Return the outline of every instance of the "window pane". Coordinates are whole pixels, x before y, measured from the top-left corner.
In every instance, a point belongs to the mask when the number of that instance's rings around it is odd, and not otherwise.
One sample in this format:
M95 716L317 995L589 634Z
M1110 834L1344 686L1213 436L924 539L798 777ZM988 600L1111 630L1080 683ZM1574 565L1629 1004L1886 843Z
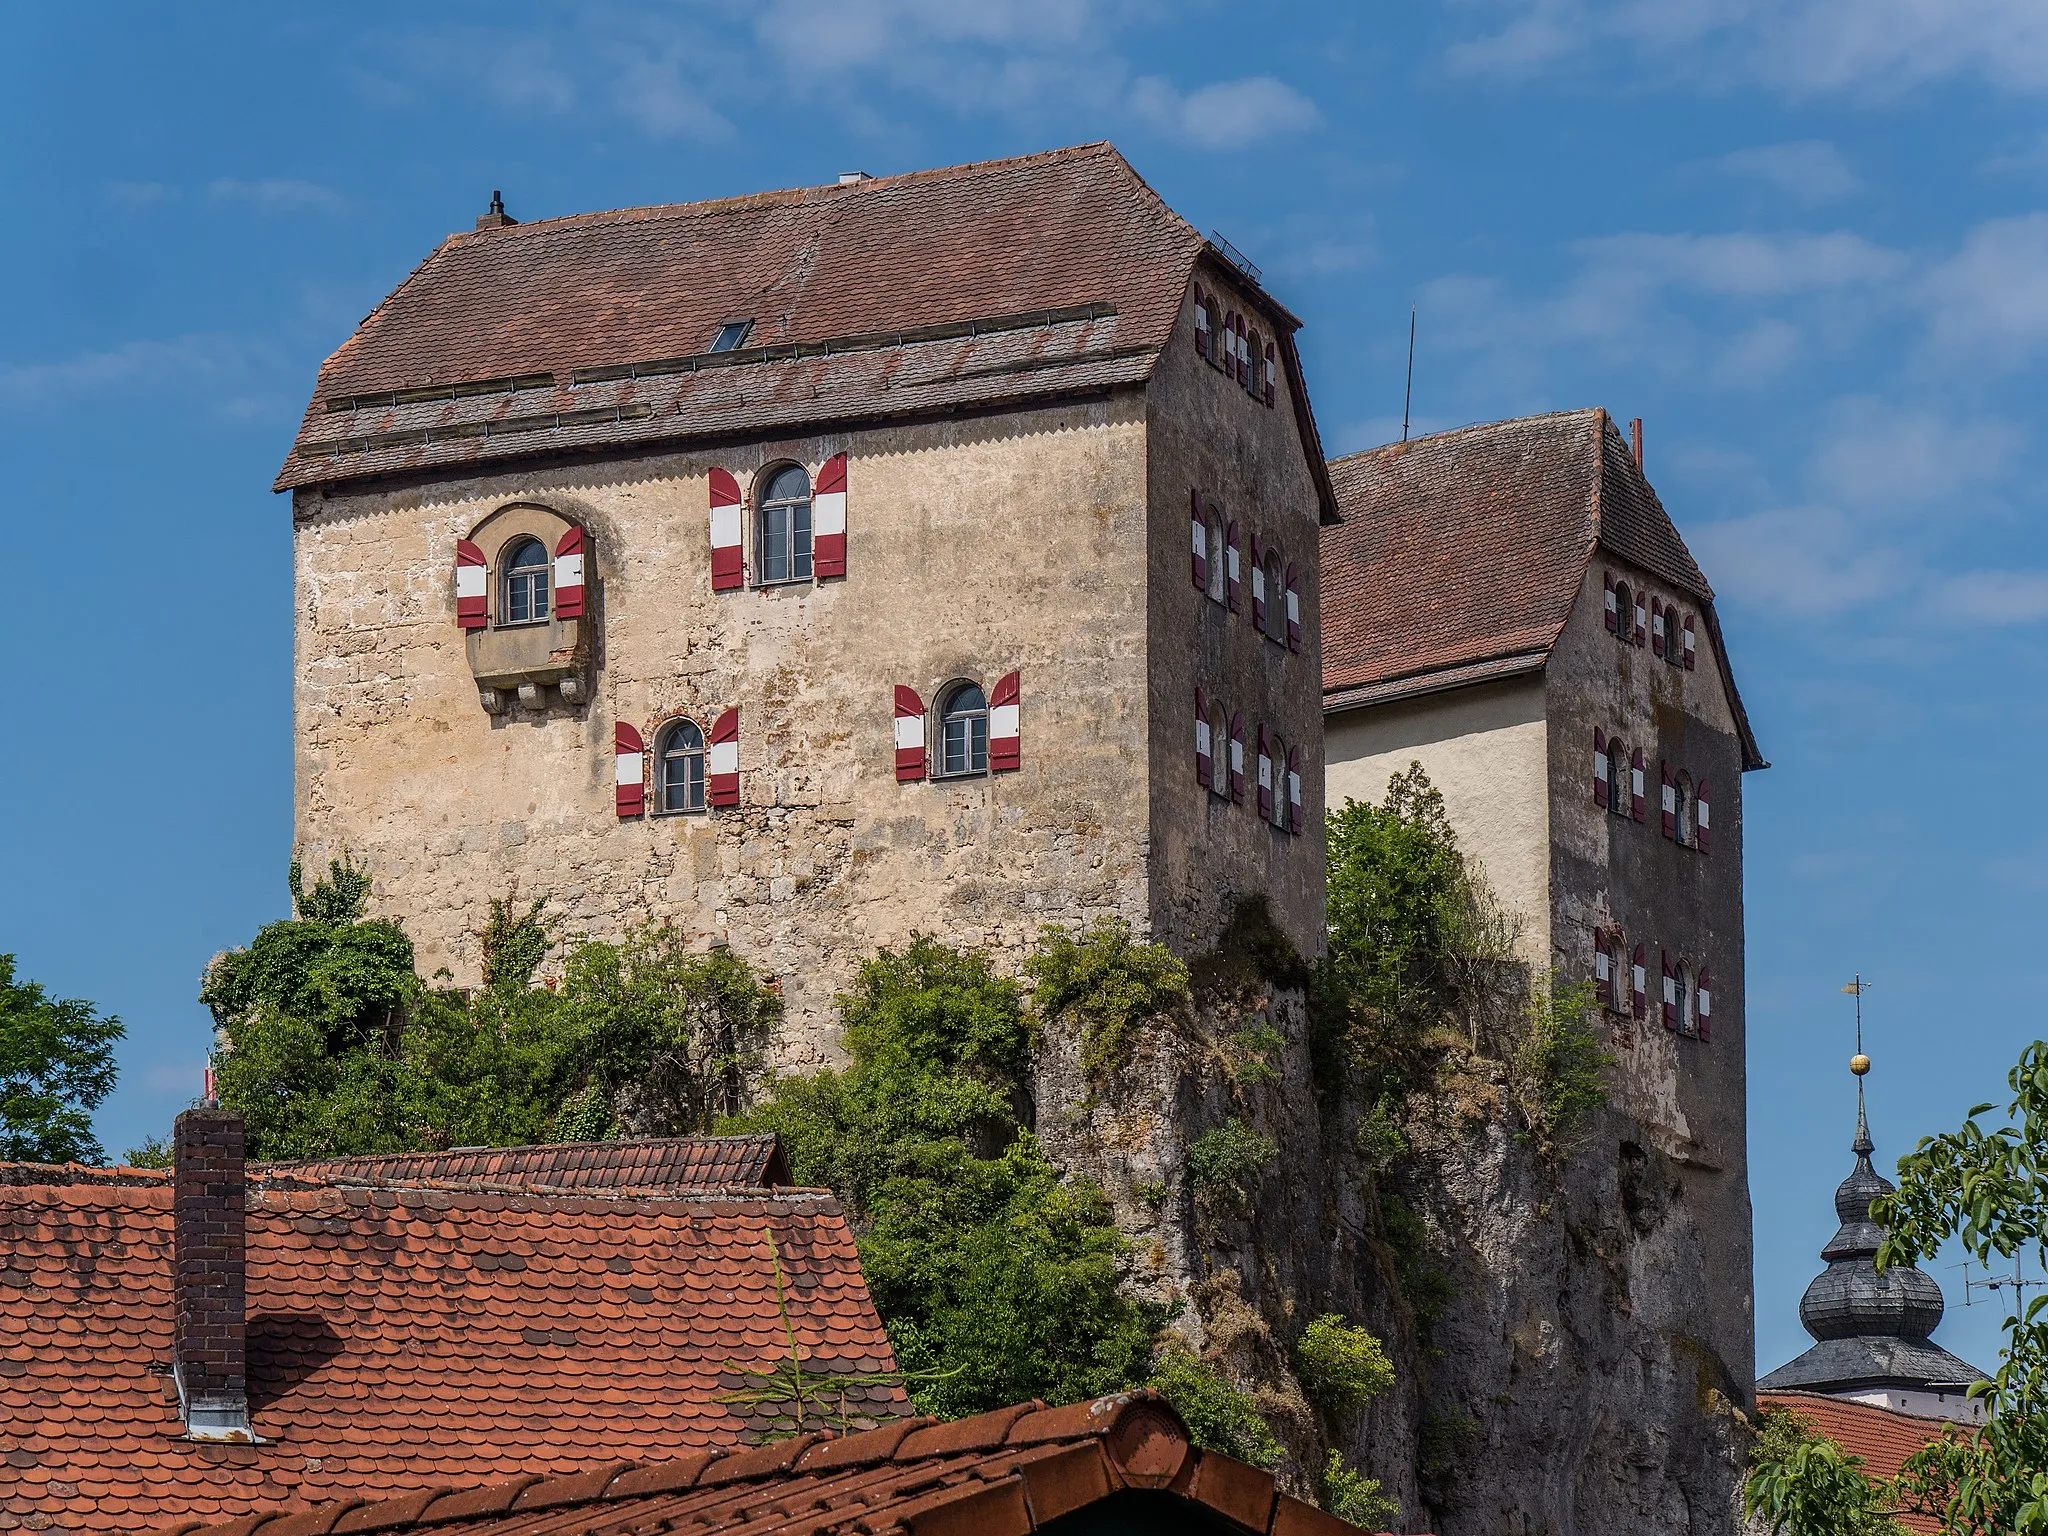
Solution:
M788 580L787 509L769 508L762 513L762 563L761 580L766 581Z
M810 492L810 485L807 474L800 466L788 466L778 472L770 483L764 501L793 500L807 498Z
M963 719L949 719L943 722L941 764L943 773L954 774L965 772L967 761L967 722Z
M971 759L969 772L987 772L988 724L986 716L974 716L967 721L971 734Z
M791 509L793 557L793 576L798 579L809 579L813 573L811 510L809 502L802 502Z

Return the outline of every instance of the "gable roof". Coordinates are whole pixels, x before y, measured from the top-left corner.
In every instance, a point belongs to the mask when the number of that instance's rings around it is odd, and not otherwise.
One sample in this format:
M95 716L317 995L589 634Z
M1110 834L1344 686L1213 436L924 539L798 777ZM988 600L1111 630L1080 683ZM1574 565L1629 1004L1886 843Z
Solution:
M262 1163L250 1167L250 1175L277 1184L301 1179L315 1183L380 1185L451 1182L514 1186L536 1191L599 1190L667 1191L742 1186L766 1188L789 1184L791 1178L777 1135L765 1134L634 1139L497 1148L476 1147L433 1153L403 1153Z
M256 1446L195 1443L182 1438L177 1392L167 1372L173 1352L172 1181L161 1172L9 1169L0 1184L0 1439L12 1449L0 1488L70 1531L130 1530L188 1516L220 1521L292 1502L369 1497L520 1473L565 1474L634 1457L668 1457L757 1438L783 1421L782 1404L736 1401L789 1357L788 1327L809 1373L860 1378L845 1390L847 1413L867 1423L908 1412L900 1387L873 1379L895 1368L839 1205L823 1192L548 1196L469 1189L249 1186L247 1201L248 1378Z
M1947 1421L1914 1416L1867 1404L1820 1395L1794 1392L1758 1393L1759 1406L1787 1409L1806 1421L1813 1430L1836 1441L1847 1453L1861 1458L1865 1475L1881 1481L1894 1477L1908 1456L1941 1437L1950 1426ZM1899 1512L1892 1517L1911 1530L1934 1536L1941 1524L1931 1516Z
M1472 426L1337 458L1330 467L1343 522L1321 533L1323 683L1326 710L1368 704L1541 668L1564 628L1596 549L1633 564L1698 602L1736 717L1747 767L1764 767L1729 669L1708 583L1607 411L1597 407Z
M599 1532L745 1529L749 1536L818 1536L835 1531L916 1536L1022 1536L1101 1501L1166 1501L1173 1519L1158 1526L1211 1536L1356 1536L1355 1528L1277 1490L1273 1475L1224 1456L1197 1450L1172 1406L1148 1391L1055 1408L1034 1402L946 1424L919 1418L844 1437L810 1434L734 1453L703 1452L652 1464L615 1463L576 1477L539 1479L529 1475L491 1487L437 1490L383 1503L339 1502L302 1514L257 1515L223 1526L194 1521L169 1526L164 1536L354 1536L431 1531L443 1536L591 1536Z
M703 202L593 213L451 234L327 359L276 489L521 456L912 416L1140 384L1173 330L1196 262L1214 248L1160 199L1111 145L1098 143L1005 160ZM1234 266L1230 277L1267 307L1287 358L1311 464L1322 464L1290 337L1299 323ZM709 347L724 323L753 322L742 349L713 355Z

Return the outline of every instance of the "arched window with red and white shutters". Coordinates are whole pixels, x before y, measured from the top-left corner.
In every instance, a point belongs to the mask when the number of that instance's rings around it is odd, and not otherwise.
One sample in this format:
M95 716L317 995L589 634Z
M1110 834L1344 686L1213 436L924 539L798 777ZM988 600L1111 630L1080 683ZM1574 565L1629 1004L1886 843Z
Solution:
M1252 618L1255 628L1264 634L1267 630L1267 586L1263 560L1263 545L1259 535L1254 531L1249 538L1249 550L1251 569L1252 599Z
M1666 1028L1675 1031L1680 1026L1679 976L1667 951L1659 951L1662 962L1662 1020Z
M1295 563L1289 562L1285 570L1286 640L1290 650L1298 652L1302 649L1303 638L1298 587L1298 569Z
M989 767L991 772L1015 771L1021 767L1019 727L1021 676L1020 671L1012 671L999 679L989 698Z
M1645 646L1648 630L1647 610L1645 596L1639 590L1634 597L1634 622L1633 643L1639 647Z
M572 525L556 544L553 561L553 609L555 617L562 619L583 617L585 610L586 542L584 529Z
M1710 801L1708 781L1703 778L1698 783L1695 790L1694 845L1703 855L1710 850Z
M1214 745L1212 741L1208 701L1203 691L1198 687L1195 692L1195 734L1196 772L1198 784L1205 788L1213 788L1214 764Z
M842 578L846 575L846 536L848 455L842 452L827 459L819 469L812 491L813 579Z
M1632 754L1630 765L1630 816L1639 824L1645 820L1646 807L1645 784L1645 757L1641 748L1635 748Z
M709 472L709 511L712 589L717 592L742 589L744 585L743 500L736 476L721 467Z
M1685 670L1694 670L1696 665L1696 640L1693 615L1688 614L1684 616L1682 630L1682 663Z
M455 569L456 610L459 625L466 630L482 629L488 627L488 566L482 550L470 540L457 540Z
M1301 774L1302 752L1298 746L1288 749L1286 764L1287 824L1291 835L1302 835L1304 818Z
M1193 584L1199 590L1206 592L1209 585L1208 532L1204 498L1199 489L1191 489L1192 571Z
M1267 728L1262 724L1257 729L1257 810L1261 819L1270 822L1273 817L1273 768Z
M1237 520L1231 520L1226 529L1225 554L1227 605L1230 612L1239 612L1242 608L1241 553L1242 531Z
M1661 833L1665 838L1676 840L1678 829L1677 785L1665 760L1660 759L1660 783Z
M1258 362L1263 352L1263 342L1256 327L1247 329L1246 366L1241 374L1240 382L1248 394L1255 394L1257 389Z
M615 725L615 814L621 819L641 816L645 809L645 745L642 736L633 725L619 721Z
M709 805L715 808L734 808L740 803L738 745L740 713L738 706L723 711L714 722L708 739L707 764L707 797Z
M1232 714L1229 725L1229 791L1232 802L1241 804L1245 798L1246 791L1244 723L1241 714Z
M1277 395L1277 364L1276 345L1270 342L1265 346L1263 402L1269 409L1275 406Z
M1609 807L1611 790L1609 779L1610 770L1608 752L1608 740L1604 729L1596 725L1594 740L1593 795L1597 806L1604 809Z
M1207 360L1212 354L1211 297L1198 283L1194 287L1194 326L1195 346L1198 354Z
M1645 952L1644 945L1639 943L1635 946L1631 956L1630 970L1631 1006L1632 1016L1639 1021L1647 1019L1647 1006Z
M1660 599L1653 597L1651 601L1651 648L1654 655L1661 659L1665 653L1666 620L1665 611Z
M1604 621L1606 630L1610 633L1618 633L1618 613L1616 585L1612 573L1604 573Z
M1695 1014L1698 1038L1703 1041L1711 1040L1711 982L1709 969L1703 965L1698 973L1697 984Z
M1251 350L1249 338L1250 334L1247 322L1241 315L1237 322L1237 334L1238 342L1236 379L1242 387L1249 387L1251 375Z
M1604 930L1595 929L1593 933L1594 955L1593 970L1596 1000L1604 1006L1612 1007L1615 999L1614 976L1614 957L1610 951L1609 938Z
M910 687L897 685L894 690L894 729L895 775L898 782L922 781L927 775L925 707L918 693Z

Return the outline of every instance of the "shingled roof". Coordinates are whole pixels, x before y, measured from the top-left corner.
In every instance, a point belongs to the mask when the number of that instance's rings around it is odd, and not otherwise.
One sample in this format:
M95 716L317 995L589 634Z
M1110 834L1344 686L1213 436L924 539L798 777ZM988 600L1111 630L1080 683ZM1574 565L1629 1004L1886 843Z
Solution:
M1918 1417L1867 1404L1815 1394L1758 1393L1759 1408L1776 1408L1794 1413L1813 1430L1839 1443L1845 1451L1861 1459L1865 1475L1881 1481L1892 1479L1910 1455L1942 1436L1950 1427L1946 1421ZM1940 1522L1931 1516L1901 1512L1892 1516L1909 1529L1932 1536L1941 1529ZM1956 1433L1968 1433L1958 1425Z
M1607 411L1595 408L1478 425L1339 457L1329 465L1343 521L1321 531L1323 687L1327 711L1540 669L1566 623L1596 548L1636 565L1698 601L1735 712L1747 767L1763 767L1729 668L1708 583Z
M898 418L1142 383L1172 331L1197 260L1213 248L1159 198L1111 146L1099 143L1011 159L713 201L578 215L451 234L326 362L277 489L528 455ZM1298 323L1234 267L1230 278L1272 311L1312 460L1321 461L1290 337ZM753 327L739 351L709 351L722 324L744 319Z
M1277 1490L1272 1474L1194 1447L1182 1421L1166 1401L1146 1391L1053 1409L1034 1402L950 1423L913 1419L841 1438L813 1433L733 1454L697 1453L650 1464L615 1463L572 1478L527 1477L490 1487L438 1490L380 1503L336 1502L303 1514L256 1515L223 1526L189 1521L169 1527L164 1536L364 1536L432 1531L438 1536L596 1536L599 1532L744 1531L750 1536L819 1536L840 1530L874 1536L1022 1536L1091 1505L1122 1510L1132 1529L1174 1529L1200 1536L1357 1536L1355 1529Z
M766 1374L788 1364L791 1328L806 1375L845 1378L843 1410L858 1424L908 1412L840 1207L823 1192L698 1193L683 1196L519 1195L469 1188L282 1188L251 1182L247 1199L248 1389L256 1444L201 1444L182 1437L178 1391L167 1373L174 1349L171 1180L161 1172L10 1168L0 1175L0 1512L43 1519L51 1532L134 1530L189 1517L215 1522L287 1504L376 1497L518 1474L561 1474L744 1444L790 1422Z
M252 1164L249 1175L280 1184L296 1180L336 1184L389 1185L456 1182L514 1187L536 1191L671 1190L746 1186L766 1188L789 1184L791 1178L777 1135L654 1138L496 1148L469 1148L433 1153L403 1153Z

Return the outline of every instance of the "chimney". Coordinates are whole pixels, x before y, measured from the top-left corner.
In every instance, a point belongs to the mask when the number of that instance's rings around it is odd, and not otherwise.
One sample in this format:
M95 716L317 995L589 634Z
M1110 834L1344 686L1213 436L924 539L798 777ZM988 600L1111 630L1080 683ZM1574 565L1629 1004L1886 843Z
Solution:
M187 1436L194 1440L252 1443L256 1438L250 1426L246 1382L246 1227L245 1140L242 1116L209 1103L182 1112L174 1123L173 1216L174 1369Z
M1643 467L1643 418L1633 418L1630 424L1630 439L1634 458L1639 470Z
M506 213L500 191L494 189L490 205L486 214L477 218L475 225L476 230L505 227L515 225L518 221Z

